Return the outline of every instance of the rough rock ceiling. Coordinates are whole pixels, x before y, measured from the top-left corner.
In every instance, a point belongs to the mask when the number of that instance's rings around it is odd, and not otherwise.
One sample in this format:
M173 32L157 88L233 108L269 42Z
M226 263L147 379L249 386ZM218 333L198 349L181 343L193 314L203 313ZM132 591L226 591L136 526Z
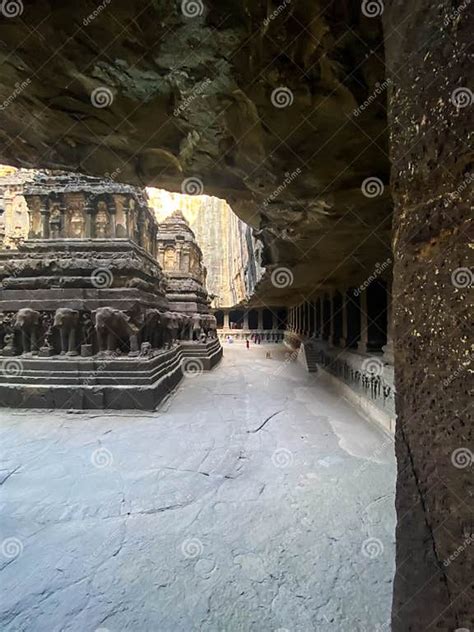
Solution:
M16 0L17 17L0 17L2 72L0 82L0 161L17 166L70 169L133 183L189 193L202 192L227 199L239 216L261 232L268 273L258 289L263 302L295 301L309 295L316 286L357 284L367 278L376 263L389 258L391 203L389 191L383 49L380 19L362 14L360 1L271 0L183 0L108 0L99 5L94 1L37 0L21 4ZM290 282L272 282L270 272L275 265L291 269ZM375 178L373 187L362 186L366 178Z

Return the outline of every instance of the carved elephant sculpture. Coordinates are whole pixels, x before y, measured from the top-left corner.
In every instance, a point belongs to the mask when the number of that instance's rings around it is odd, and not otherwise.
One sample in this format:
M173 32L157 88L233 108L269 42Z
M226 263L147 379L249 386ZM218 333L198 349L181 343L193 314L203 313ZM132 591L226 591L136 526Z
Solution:
M102 307L91 312L95 326L100 353L113 353L119 347L121 342L125 341L129 341L129 355L135 356L139 354L137 333L138 335L138 329L131 321L129 316L124 311L109 307Z
M68 355L73 356L77 355L76 344L76 337L80 316L79 311L68 308L58 308L55 313L53 326L60 331L61 355L67 354Z
M30 308L22 308L17 313L15 317L14 328L20 331L21 333L22 350L23 354L36 354L38 351L38 341L40 325L40 313L37 311Z
M209 331L208 336L212 339L216 339L217 337L217 320L215 316L211 314L209 316Z
M181 314L181 325L179 333L179 339L184 341L185 340L192 340L192 334L193 330L192 323L192 316L188 314Z
M195 339L199 339L202 329L201 315L197 313L195 313L191 316L191 320L192 324L190 330L191 328L191 334L190 338L191 340Z
M209 314L202 314L201 317L201 326L202 332L205 336L207 338L209 337L211 328L211 315Z
M144 337L143 335L144 342L148 342L151 346L153 348L157 349L162 348L165 342L163 313L156 309L147 309L145 316Z
M162 313L162 318L164 338L164 342L165 346L169 348L173 345L177 338L179 327L177 316L178 315L174 312L167 311Z

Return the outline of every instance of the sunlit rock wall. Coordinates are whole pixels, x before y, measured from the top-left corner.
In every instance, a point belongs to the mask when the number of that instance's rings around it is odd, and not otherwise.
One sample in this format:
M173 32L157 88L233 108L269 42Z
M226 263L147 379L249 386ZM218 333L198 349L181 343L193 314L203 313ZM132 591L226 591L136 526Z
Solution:
M213 307L230 307L236 305L249 298L252 294L256 284L262 276L263 270L260 265L260 244L253 236L250 228L236 216L229 205L223 200L215 197L183 195L150 188L148 192L151 205L159 222L177 208L181 209L195 234L203 253L204 264L207 269L207 289L213 300Z

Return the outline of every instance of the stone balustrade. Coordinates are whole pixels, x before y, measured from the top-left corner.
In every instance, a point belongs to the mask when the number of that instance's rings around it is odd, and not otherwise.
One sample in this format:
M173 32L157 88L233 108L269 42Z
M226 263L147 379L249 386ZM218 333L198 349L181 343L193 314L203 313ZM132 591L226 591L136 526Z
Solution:
M221 341L225 341L231 335L234 341L242 341L251 340L255 335L260 336L262 343L273 342L282 342L285 335L285 330L243 329L230 329L218 329L218 336Z

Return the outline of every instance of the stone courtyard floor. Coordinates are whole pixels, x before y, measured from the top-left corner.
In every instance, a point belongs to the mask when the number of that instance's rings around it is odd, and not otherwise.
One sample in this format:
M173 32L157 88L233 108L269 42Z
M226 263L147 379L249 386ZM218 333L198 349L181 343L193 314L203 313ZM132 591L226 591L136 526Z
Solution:
M154 413L130 412L0 411L3 464L0 472L1 512L1 630L37 632L177 632L260 632L365 631L388 630L394 562L394 506L395 467L392 439L357 414L351 406L318 384L317 374L307 374L299 364L286 360L283 346L263 345L248 350L241 344L226 345L224 361L210 373L185 378L175 393Z

